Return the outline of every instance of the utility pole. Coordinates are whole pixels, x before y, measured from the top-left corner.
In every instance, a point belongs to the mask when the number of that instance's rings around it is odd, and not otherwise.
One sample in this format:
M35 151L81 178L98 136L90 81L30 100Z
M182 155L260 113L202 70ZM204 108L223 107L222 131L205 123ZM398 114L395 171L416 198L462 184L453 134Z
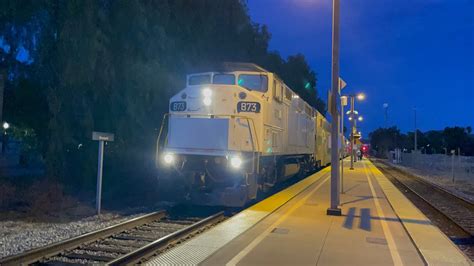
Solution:
M340 185L341 189L341 193L344 193L344 187L343 189L344 181L344 172L343 167L344 169L344 164L343 159L344 161L344 156L345 146L346 144L344 140L344 106L348 105L347 104L347 96L341 96L341 142L342 149L341 152L341 162L340 160L341 166L341 183Z
M414 136L414 151L417 152L417 111L415 106L414 108L414 125L415 129Z
M388 103L384 103L383 105L384 109L385 121L386 126L388 129L388 105L389 107Z
M331 98L332 105L331 106L330 111L332 119L331 134L331 193L330 197L331 201L330 206L327 210L327 215L332 215L341 216L341 210L339 207L340 202L339 181L339 162L338 133L339 132L337 102L339 99L339 33L340 0L333 0L332 29L332 65Z
M351 113L350 111L351 119L351 133L350 137L351 141L351 159L350 170L354 170L354 165L353 167L354 161L354 139L355 123L354 108L355 100L353 95L349 97L351 97Z

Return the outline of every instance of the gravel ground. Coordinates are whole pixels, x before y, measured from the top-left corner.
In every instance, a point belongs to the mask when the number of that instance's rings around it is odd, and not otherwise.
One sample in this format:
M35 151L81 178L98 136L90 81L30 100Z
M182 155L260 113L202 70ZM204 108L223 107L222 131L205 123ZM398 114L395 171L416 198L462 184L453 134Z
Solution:
M35 248L43 246L89 232L104 228L108 226L116 224L131 218L146 214L144 213L138 213L126 216L110 213L101 214L100 220L97 216L88 217L65 223L36 222L14 221L0 221L0 258L16 254Z
M474 182L469 182L465 180L458 180L454 185L450 178L439 176L429 175L420 170L392 163L385 160L387 162L392 166L400 169L400 170L408 172L418 177L442 187L454 194L474 202Z

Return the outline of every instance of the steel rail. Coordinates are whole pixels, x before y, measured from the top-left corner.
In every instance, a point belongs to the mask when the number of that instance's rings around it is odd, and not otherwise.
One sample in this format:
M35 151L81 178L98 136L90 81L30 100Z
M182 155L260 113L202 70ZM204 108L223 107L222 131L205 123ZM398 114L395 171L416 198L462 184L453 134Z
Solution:
M441 214L449 220L463 231L469 235L473 236L473 232L468 228L464 225L459 222L453 215L441 209L433 203L420 193L414 190L415 189L405 182L401 180L395 175L384 169L384 172L388 174L393 178L399 182L402 186L407 188L411 192ZM420 183L429 187L435 188L437 190L441 193L448 196L455 200L461 201L470 205L470 208L473 208L473 205L464 199L453 194L446 190L442 189L438 189L438 187L426 181L421 181L419 177L415 177L410 181ZM413 177L412 175L403 173L401 171L397 171L398 172L403 175L409 175ZM393 169L395 169L397 169L393 167L384 163L383 164ZM393 170L391 171L395 171L397 170Z
M134 265L139 263L142 259L147 258L153 256L156 252L170 244L176 241L205 227L216 223L224 219L224 212L220 212L193 224L180 230L165 236L134 251L116 259L107 263L106 265Z
M377 160L377 162L378 162L389 167L395 171L405 175L408 175L419 182L427 184L429 186L431 186L443 193L446 193L467 204L472 206L474 203L470 199L454 194L450 191L449 190L444 188L437 184L428 181L412 173L408 173L383 161Z
M26 265L40 261L45 258L51 257L61 253L61 252L79 247L79 246L93 242L99 239L108 237L113 235L133 228L153 221L161 219L166 216L165 210L152 213L134 218L118 224L114 225L92 232L58 242L42 247L36 248L21 254L6 257L0 260L0 265Z

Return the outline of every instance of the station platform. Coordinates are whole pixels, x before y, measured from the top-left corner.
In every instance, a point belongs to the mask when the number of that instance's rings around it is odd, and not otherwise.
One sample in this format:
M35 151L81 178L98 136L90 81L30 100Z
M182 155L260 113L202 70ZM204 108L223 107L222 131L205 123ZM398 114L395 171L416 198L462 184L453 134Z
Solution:
M355 170L344 169L344 192L341 197L342 216L329 216L325 213L329 205L330 167L326 168L281 191L241 212L206 232L150 260L148 265L315 265L471 265L471 261L436 227L367 159L354 164ZM346 160L345 167L350 163Z

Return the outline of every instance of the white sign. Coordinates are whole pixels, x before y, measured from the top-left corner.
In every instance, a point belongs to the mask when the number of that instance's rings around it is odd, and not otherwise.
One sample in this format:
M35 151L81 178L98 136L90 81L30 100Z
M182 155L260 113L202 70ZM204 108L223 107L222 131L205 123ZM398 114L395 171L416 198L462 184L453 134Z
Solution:
M341 96L341 102L342 106L347 106L348 104L348 97L346 96Z
M346 87L347 83L340 77L339 78L339 94L340 92L340 91Z
M114 134L110 133L100 132L95 132L95 130L92 134L92 139L94 140L103 141L107 141L111 142L114 141Z

